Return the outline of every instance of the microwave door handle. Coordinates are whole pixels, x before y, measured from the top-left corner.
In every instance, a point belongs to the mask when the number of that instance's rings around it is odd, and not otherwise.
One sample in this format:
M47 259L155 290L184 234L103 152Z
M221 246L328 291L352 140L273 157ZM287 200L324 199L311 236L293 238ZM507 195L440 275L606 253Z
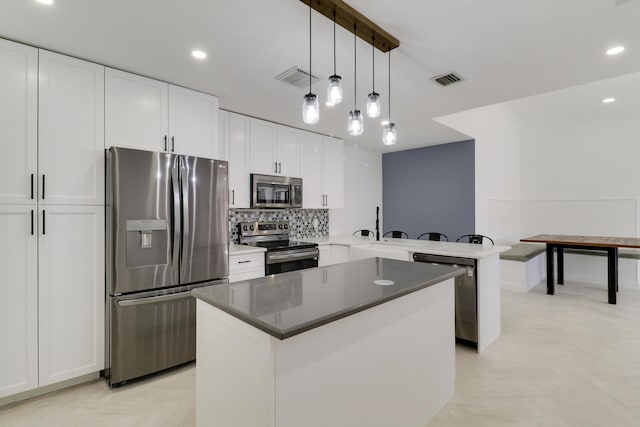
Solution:
M173 224L172 247L172 254L171 259L172 269L179 277L179 263L180 247L181 225L181 212L180 195L179 172L178 170L179 166L178 162L179 158L176 157L171 168L171 179L173 211L173 215L172 220Z

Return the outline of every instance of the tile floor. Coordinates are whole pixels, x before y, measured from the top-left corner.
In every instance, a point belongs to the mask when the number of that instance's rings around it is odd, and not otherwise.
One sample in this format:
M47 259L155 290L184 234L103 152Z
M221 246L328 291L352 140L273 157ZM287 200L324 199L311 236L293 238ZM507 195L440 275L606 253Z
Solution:
M527 294L502 291L502 336L481 355L461 346L456 349L457 367L456 394L454 398L428 426L554 426L640 426L640 291L620 290L617 306L607 305L605 287L569 283L557 290L555 296L546 296L544 283ZM195 368L194 364L110 391L102 379L0 408L0 426L195 426ZM398 420L397 427L402 427L402 420Z

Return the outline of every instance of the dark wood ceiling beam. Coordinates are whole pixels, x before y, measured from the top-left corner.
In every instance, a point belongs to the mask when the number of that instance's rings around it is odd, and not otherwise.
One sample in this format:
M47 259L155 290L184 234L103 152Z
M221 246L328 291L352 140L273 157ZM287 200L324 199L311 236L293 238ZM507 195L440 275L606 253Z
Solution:
M359 12L341 0L299 0L308 6L311 1L311 8L333 21L333 13L336 12L336 23L353 34L355 27L357 36L371 45L375 39L375 47L384 53L400 46L400 41L388 33Z

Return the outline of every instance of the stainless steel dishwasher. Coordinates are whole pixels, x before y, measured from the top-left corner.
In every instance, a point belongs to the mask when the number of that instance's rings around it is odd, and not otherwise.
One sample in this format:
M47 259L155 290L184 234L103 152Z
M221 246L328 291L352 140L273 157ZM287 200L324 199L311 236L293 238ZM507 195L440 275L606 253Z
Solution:
M462 268L466 268L466 274L455 277L455 332L456 338L467 344L471 344L477 347L478 338L477 319L477 285L476 281L477 265L475 259L447 256L418 253L413 253L413 260L417 262L421 262L437 264L451 265Z

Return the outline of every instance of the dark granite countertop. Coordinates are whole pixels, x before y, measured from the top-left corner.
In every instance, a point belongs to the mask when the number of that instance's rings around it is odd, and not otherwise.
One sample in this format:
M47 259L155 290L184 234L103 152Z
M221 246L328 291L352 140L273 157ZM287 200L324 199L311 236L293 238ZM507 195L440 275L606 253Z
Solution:
M450 266L403 261L381 258L369 258L362 260L268 276L235 283L202 287L191 291L194 296L279 339L285 339L438 283L444 280L463 274L465 270ZM374 284L376 280L392 281L394 284Z

